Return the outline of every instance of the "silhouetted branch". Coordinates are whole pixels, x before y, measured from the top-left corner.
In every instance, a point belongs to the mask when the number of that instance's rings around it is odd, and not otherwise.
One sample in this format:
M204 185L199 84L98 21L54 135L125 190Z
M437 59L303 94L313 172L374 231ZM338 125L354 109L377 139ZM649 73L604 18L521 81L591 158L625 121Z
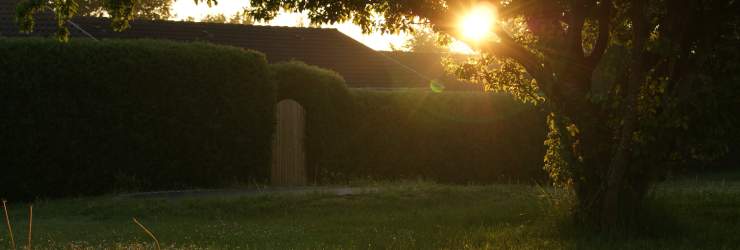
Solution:
M588 63L593 67L600 61L608 45L610 37L610 22L613 5L611 0L603 0L599 5L598 14L599 32L597 40L593 50L587 59Z

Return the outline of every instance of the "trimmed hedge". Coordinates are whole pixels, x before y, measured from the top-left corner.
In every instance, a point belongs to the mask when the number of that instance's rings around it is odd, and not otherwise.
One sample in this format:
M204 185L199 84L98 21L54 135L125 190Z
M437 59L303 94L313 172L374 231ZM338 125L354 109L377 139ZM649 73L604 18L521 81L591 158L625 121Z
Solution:
M303 105L307 112L306 144L308 169L312 179L322 182L335 182L357 177L367 177L384 179L425 178L446 182L486 182L508 179L528 180L545 178L542 166L544 151L543 143L546 132L544 114L507 96L475 92L453 92L437 93L416 90L394 91L348 90L341 77L330 71L296 62L272 65L279 91L278 99L294 99Z
M470 182L489 182L503 180L522 180L543 179L542 162L544 151L543 143L546 132L544 114L532 107L519 103L509 96L475 92L457 92L435 93L427 91L356 91L358 122L353 134L349 155L356 156L349 164L353 166L347 174L355 176L366 176L382 178L425 178L445 182L465 183Z
M388 91L348 90L341 76L333 72L298 62L280 63L268 66L262 54L237 48L196 43L181 43L149 40L73 41L67 44L45 39L0 39L0 141L1 198L20 199L98 194L124 189L150 190L189 187L215 187L254 180L266 180L269 176L271 141L275 123L274 108L275 100L295 99L307 109L307 157L310 177L319 182L334 182L356 177L393 179L421 177L446 182L486 182L504 179L538 179L544 176L541 170L545 129L543 114L506 96L471 92Z
M259 53L236 48L198 43L182 43L147 40L110 40L98 42L78 39L66 44L46 39L0 39L0 141L0 184L0 197L20 199L106 193L122 188L153 189L220 186L253 179L264 179L269 176L271 135L274 129L274 85L271 81L265 57Z

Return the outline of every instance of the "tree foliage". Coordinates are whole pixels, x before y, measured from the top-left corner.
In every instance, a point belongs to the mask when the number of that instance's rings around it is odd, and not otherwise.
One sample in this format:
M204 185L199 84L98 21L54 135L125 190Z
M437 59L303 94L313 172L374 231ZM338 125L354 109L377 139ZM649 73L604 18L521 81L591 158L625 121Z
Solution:
M227 18L224 14L218 14L212 15L208 14L201 19L200 22L213 23L220 23L239 24L250 25L254 23L254 21L248 13L239 11L232 15ZM193 20L194 22L194 17Z
M410 38L403 44L403 48L407 49L413 52L438 53L444 53L449 51L448 45L445 37L437 33L432 30L426 29L419 29L412 33Z
M172 0L21 0L16 7L16 18L21 31L32 32L35 24L34 14L45 11L52 11L57 20L57 38L61 41L68 41L69 31L65 24L69 20L76 15L89 16L99 16L104 14L111 18L111 25L113 30L120 31L127 29L131 20L136 17L146 19L165 19L171 17L170 8ZM205 3L210 7L218 2L214 0L195 0L196 3Z
M218 14L212 15L208 14L201 19L200 22L213 23L226 23L227 19L225 15L223 14Z
M135 2L134 9L134 16L136 19L153 20L166 20L175 16L171 12L171 7L174 0L139 0ZM105 5L105 0L77 0L78 6L77 14L81 16L90 16L101 17L106 14Z

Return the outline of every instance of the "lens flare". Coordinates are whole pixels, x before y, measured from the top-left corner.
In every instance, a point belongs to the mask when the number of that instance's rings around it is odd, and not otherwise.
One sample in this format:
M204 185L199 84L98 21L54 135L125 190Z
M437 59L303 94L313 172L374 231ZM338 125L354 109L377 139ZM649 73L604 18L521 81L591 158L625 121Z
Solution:
M446 87L445 87L444 83L441 82L437 80L434 80L430 81L430 90L436 93L440 93L444 91Z
M470 11L461 18L459 25L460 31L464 38L476 42L482 41L490 36L495 20L495 12L490 6L482 5L471 9Z

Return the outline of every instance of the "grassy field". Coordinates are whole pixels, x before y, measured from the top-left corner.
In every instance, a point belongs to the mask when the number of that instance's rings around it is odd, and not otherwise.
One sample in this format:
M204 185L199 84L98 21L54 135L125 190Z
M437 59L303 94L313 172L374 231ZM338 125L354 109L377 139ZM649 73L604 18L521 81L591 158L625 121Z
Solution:
M730 173L694 178L682 178L661 184L651 193L649 213L645 215L644 225L634 232L603 237L573 227L567 220L567 204L552 203L552 198L565 195L556 190L520 185L451 186L422 182L374 183L361 184L378 191L342 196L317 193L307 194L277 194L224 198L123 198L115 196L47 201L34 203L33 234L33 248L65 249L151 249L155 246L145 233L131 219L135 217L154 232L165 249L736 249L740 248L740 173ZM25 204L10 204L9 209L17 244L22 247L26 245L28 208ZM9 238L4 225L0 235L0 248L9 246Z

